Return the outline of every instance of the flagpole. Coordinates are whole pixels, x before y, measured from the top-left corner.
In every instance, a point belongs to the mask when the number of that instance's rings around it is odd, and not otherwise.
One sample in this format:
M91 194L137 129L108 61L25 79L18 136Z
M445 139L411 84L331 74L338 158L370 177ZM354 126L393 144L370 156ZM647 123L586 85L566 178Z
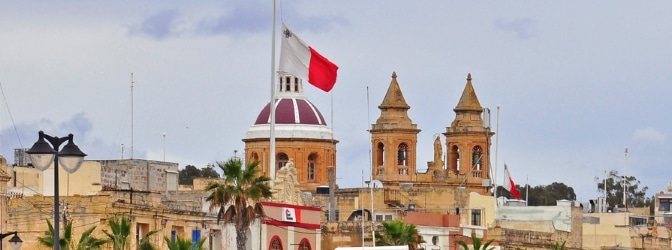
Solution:
M493 192L496 201L497 197L497 186L496 182L498 166L498 143L500 135L499 134L499 125L500 109L500 105L497 105L497 115L496 126L497 126L496 130L495 155L495 174L493 179L495 180L495 189Z
M276 116L275 107L275 82L276 78L275 69L275 56L276 16L276 0L273 1L272 26L272 40L271 63L271 79L270 83L271 87L270 104L270 134L269 167L269 176L270 180L269 185L272 189L274 183L275 175L275 120Z
M525 206L528 206L529 188L529 183L528 185L529 178L528 180L528 175L526 175L526 193Z

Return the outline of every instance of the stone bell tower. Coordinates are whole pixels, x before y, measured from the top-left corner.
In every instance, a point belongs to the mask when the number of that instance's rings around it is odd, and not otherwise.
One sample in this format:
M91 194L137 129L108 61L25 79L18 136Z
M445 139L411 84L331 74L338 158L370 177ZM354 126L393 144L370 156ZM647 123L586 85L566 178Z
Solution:
M416 172L416 152L417 136L420 131L415 123L414 125L406 112L411 108L405 100L398 82L396 72L393 72L391 81L386 94L382 102L378 107L381 113L374 125L373 123L370 131L371 135L373 167L373 179L381 181L385 185L398 186L400 182L405 182L412 181Z
M490 155L491 137L495 134L491 130L489 122L489 110L482 108L476 94L472 82L471 74L467 74L467 82L457 106L453 109L455 113L455 118L444 134L446 138L447 162L447 167L449 171L457 177L460 186L465 187L473 191L483 194L490 193L490 189L492 182L490 175Z

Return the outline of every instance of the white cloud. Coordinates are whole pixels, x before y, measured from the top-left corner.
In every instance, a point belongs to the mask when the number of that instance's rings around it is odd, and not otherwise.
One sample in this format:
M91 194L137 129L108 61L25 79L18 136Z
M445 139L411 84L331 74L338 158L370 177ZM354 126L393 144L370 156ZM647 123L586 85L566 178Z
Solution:
M644 142L651 142L662 143L666 141L666 134L663 133L654 128L650 127L647 128L634 130L636 131L635 132L633 136L633 140L635 141Z

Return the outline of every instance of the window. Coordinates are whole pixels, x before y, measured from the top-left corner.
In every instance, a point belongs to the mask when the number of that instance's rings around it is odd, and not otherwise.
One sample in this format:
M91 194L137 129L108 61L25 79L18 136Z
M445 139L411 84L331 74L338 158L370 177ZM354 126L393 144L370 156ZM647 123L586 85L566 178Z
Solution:
M286 165L289 159L287 155L284 153L279 153L276 158L277 164L277 169L280 169Z
M379 166L383 166L384 164L384 157L385 147L383 143L379 142L377 146L375 160L376 158L376 165Z
M271 242L269 248L271 250L282 250L282 244L279 237L277 236L273 236L273 239L272 237Z
M201 239L201 230L197 230L195 229L193 230L192 231L192 249L196 249L196 247L198 243Z
M481 166L482 160L482 149L480 146L476 146L473 148L472 159L472 170L482 170L482 164Z
M136 223L136 242L138 242L145 237L146 234L149 233L149 224L143 223Z
M286 77L285 87L285 91L289 92L290 91L291 81L291 77Z
M294 79L294 92L298 92L299 90L299 79L300 78L296 77Z
M250 162L257 162L259 161L259 157L257 153L255 152L253 152L250 159Z
M471 211L471 225L480 226L481 224L481 210L479 209L474 209L472 210Z
M310 244L308 240L309 239L303 238L299 244L298 250L311 250Z
M665 211L669 212L671 207L672 201L672 199L660 199L659 202L659 207L658 211Z
M459 147L455 146L452 146L452 147L449 154L448 155L448 165L451 170L458 172L460 171L460 151Z
M388 214L376 214L375 217L377 222L385 221L389 221L393 219L392 217L393 217L392 215Z
M312 153L308 158L307 177L308 181L312 182L313 181L315 180L315 162L317 157L316 154Z
M184 238L184 228L181 226L172 226L171 233L171 239L174 243L176 239L178 237L182 238L183 236Z
M408 166L408 147L405 143L401 143L398 148L398 164L396 165L404 166Z

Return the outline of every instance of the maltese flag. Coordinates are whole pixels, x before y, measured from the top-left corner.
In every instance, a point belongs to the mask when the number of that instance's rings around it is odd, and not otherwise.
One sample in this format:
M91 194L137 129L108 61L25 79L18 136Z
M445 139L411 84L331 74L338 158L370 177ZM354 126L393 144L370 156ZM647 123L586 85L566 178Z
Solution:
M283 22L283 27L281 47L279 67L279 71L289 74L308 81L309 83L322 90L328 92L332 89L336 82L338 66L320 54L312 47L303 42L299 37L286 27Z
M509 191L512 196L517 199L520 200L521 198L520 194L517 189L514 181L511 177L507 167L505 163L504 168L505 168L504 179L504 183L503 187L508 191Z

